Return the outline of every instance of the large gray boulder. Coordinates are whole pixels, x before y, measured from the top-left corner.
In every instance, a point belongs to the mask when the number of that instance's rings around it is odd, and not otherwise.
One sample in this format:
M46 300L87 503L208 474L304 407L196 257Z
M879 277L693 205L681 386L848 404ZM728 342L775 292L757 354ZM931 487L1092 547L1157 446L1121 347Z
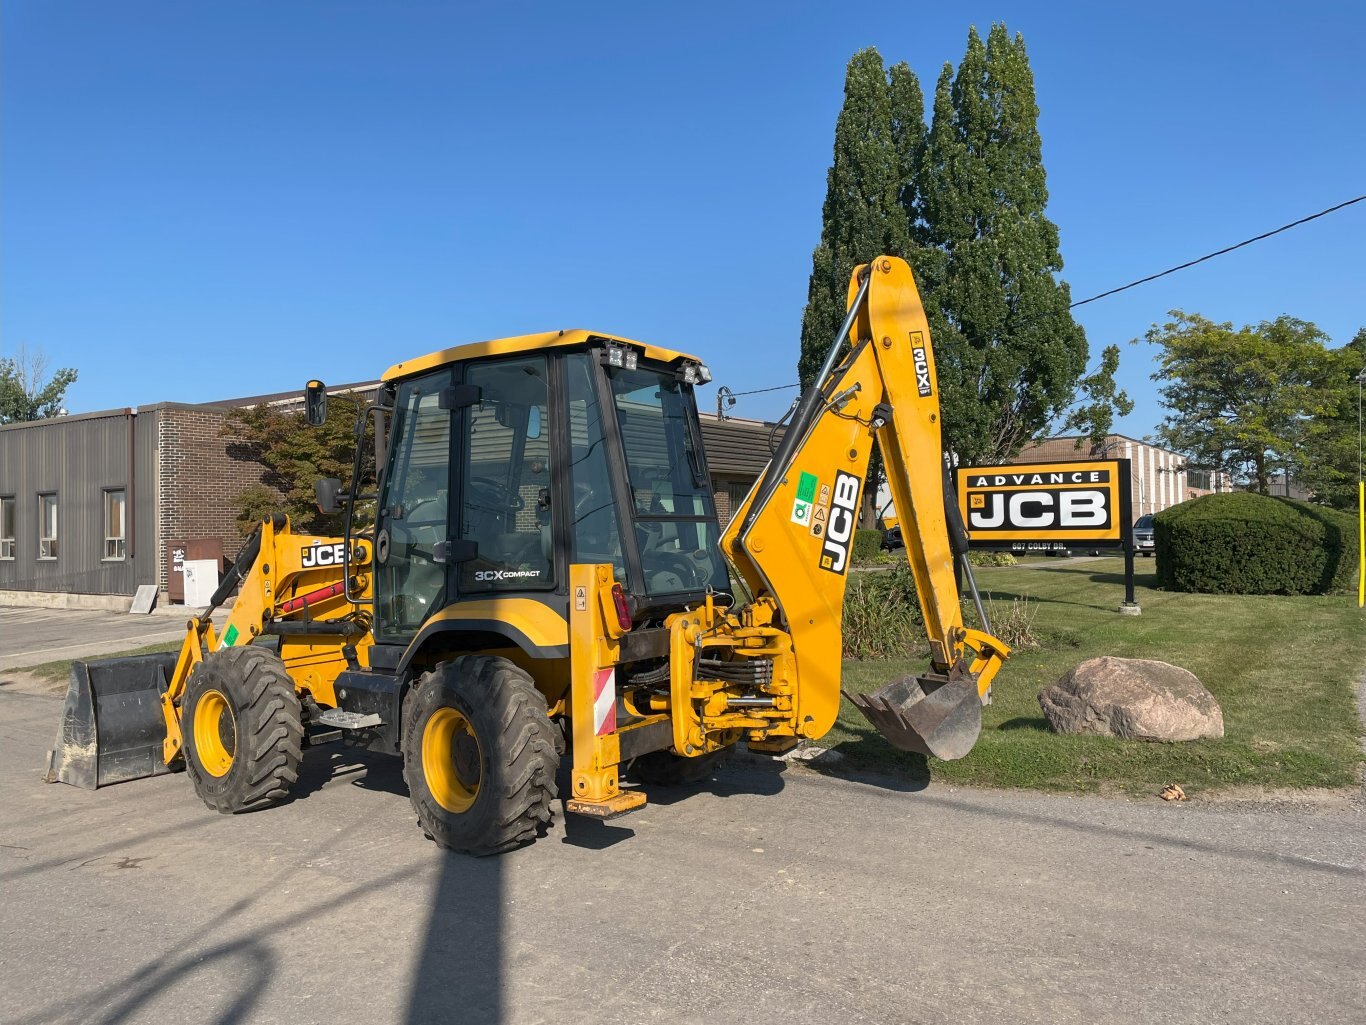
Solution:
M1217 701L1191 672L1162 661L1100 657L1081 663L1037 695L1045 717L1054 731L1061 733L1082 733L1154 741L1188 741L1207 737L1220 739L1224 734L1222 713Z

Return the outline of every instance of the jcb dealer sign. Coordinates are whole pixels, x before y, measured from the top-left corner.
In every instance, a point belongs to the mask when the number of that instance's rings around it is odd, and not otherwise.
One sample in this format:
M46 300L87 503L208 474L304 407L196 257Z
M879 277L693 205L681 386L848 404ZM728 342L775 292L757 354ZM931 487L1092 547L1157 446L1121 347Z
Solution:
M1019 541L1083 542L1092 547L1121 547L1130 532L1129 460L1100 460L963 468L956 470L959 507L973 547L995 547Z

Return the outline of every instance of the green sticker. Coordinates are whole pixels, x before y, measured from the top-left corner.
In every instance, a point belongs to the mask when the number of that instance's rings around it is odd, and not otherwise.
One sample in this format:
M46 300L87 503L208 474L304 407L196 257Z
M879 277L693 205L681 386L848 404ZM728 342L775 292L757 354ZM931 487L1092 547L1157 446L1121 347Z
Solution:
M816 475L802 471L800 475L797 490L797 499L810 504L815 500L818 484L818 479Z
M239 632L235 625L229 625L223 636L220 648L228 648L234 646L239 636Z

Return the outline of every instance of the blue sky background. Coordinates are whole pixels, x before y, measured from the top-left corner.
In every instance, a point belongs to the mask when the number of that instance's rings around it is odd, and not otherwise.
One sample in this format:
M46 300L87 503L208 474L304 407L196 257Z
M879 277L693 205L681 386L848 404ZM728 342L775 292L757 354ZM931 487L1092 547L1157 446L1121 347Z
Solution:
M736 392L794 381L798 333L847 59L864 45L912 66L930 95L941 64L962 57L968 25L1003 20L1026 38L1036 79L1051 202L1074 299L1085 297L1366 192L1366 4L918 4L858 8L851 4L205 3L6 0L0 25L0 353L25 345L81 372L67 399L72 412L169 400L198 401L294 388L313 375L337 382L370 378L400 359L465 341L577 325L693 350ZM1137 337L1174 307L1241 324L1287 313L1319 324L1341 345L1366 323L1366 202L1261 244L1077 311L1093 349ZM1138 407L1119 427L1141 437L1160 419L1149 347L1125 346L1120 378ZM773 418L795 392L746 397L734 413Z

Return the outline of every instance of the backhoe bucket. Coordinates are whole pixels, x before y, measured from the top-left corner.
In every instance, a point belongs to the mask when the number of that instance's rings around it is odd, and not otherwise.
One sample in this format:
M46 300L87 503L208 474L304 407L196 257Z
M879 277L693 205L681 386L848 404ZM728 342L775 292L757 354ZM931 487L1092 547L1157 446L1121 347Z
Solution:
M981 731L981 701L976 684L970 680L945 683L926 689L927 681L908 674L869 694L844 693L891 744L899 749L933 756L945 760L961 759L972 749Z
M177 652L84 662L74 660L56 746L50 754L47 782L64 782L87 789L173 771L164 762L163 748L166 732L160 699L176 666Z

